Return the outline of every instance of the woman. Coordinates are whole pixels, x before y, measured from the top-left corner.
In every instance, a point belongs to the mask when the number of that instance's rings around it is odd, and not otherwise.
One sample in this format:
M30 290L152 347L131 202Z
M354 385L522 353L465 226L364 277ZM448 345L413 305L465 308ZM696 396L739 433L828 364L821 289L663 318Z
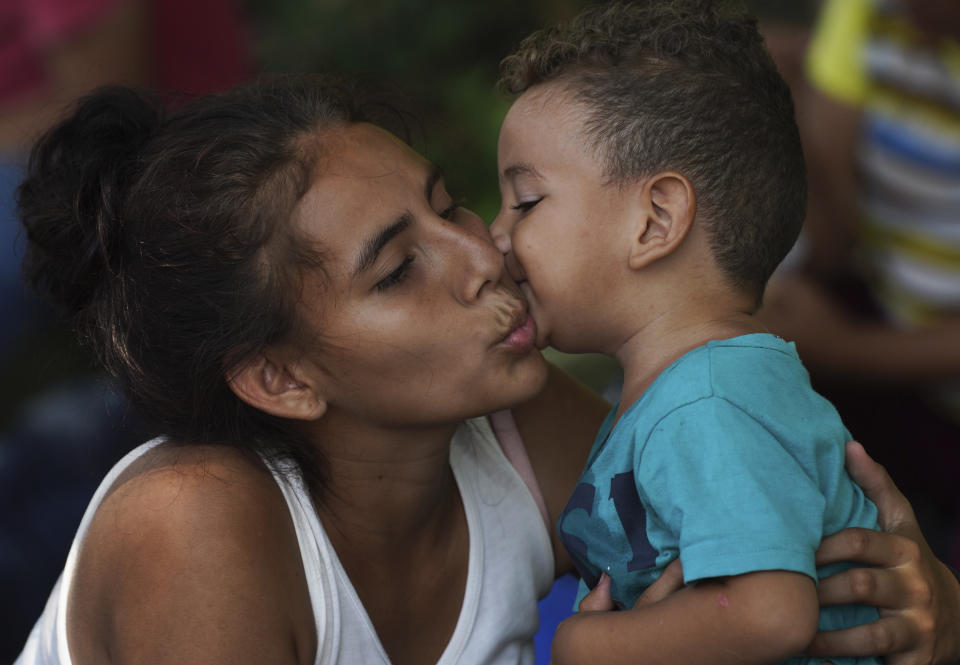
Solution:
M197 100L170 116L130 90L96 92L37 144L19 200L29 242L27 275L66 306L108 367L124 381L134 404L166 436L137 448L108 475L84 517L64 572L19 662L83 664L101 662L531 663L536 601L571 563L549 528L572 487L607 405L543 362L533 345L536 330L481 221L450 198L439 170L381 128L365 122L349 88L316 79L288 77ZM891 608L888 617L868 631L823 637L831 652L927 652L957 624L960 587L929 554L906 505L867 459L856 465L888 521L902 521L899 535L847 531L824 543L823 555L887 567L855 570L823 585L826 602L860 601ZM651 591L648 600L669 591L669 579ZM952 643L938 658L960 655ZM928 596L905 596L907 586Z

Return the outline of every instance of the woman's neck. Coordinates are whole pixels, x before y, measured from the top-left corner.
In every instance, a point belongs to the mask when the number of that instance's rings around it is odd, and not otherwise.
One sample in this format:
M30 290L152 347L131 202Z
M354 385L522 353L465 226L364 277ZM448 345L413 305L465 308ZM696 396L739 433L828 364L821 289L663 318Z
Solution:
M367 424L346 426L336 415L328 413L315 436L320 443L325 466L324 481L314 494L318 512L336 548L343 548L373 556L382 553L395 557L403 550L417 550L443 535L448 527L452 506L459 505L457 489L449 463L450 442L457 426L451 425L423 428L384 428Z
M437 662L454 632L462 607L469 565L469 532L463 504L449 461L450 446L456 425L432 428L382 429L366 425L359 427L338 427L334 417L318 435L326 464L325 483L314 503L326 533L391 662L402 663Z

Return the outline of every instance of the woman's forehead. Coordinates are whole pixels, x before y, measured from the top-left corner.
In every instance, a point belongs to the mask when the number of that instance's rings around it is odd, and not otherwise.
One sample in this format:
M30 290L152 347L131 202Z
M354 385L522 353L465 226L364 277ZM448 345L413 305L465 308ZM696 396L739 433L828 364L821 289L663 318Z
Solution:
M370 228L381 226L402 214L424 204L424 184L435 169L432 164L390 133L373 125L355 123L324 136L321 142L321 151L311 186L300 201L293 215L293 221L302 232L336 254L351 254L358 239Z
M422 191L421 182L432 166L427 160L390 133L374 125L359 123L338 129L322 138L311 184L303 200L322 200L325 207L331 210L350 211L355 214L369 206L388 203L393 198L396 205L408 205L409 197Z
M366 123L354 123L330 131L321 138L315 180L319 181L326 177L381 178L391 174L396 175L407 173L418 174L431 168L427 160L394 135L378 126Z

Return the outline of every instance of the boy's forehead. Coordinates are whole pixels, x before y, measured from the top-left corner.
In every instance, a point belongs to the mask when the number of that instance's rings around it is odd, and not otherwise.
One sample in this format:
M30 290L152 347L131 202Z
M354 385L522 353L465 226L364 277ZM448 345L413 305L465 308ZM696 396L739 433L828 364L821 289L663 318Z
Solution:
M587 112L580 103L575 102L567 92L555 85L546 84L536 86L525 92L511 106L502 125L498 147L498 160L502 177L522 175L537 176L550 161L561 155L568 157L587 157L583 131Z
M582 121L582 116L585 110L582 104L576 101L572 92L558 82L548 82L531 87L517 98L513 104L508 114L513 113L532 119L541 121L555 119L573 121Z

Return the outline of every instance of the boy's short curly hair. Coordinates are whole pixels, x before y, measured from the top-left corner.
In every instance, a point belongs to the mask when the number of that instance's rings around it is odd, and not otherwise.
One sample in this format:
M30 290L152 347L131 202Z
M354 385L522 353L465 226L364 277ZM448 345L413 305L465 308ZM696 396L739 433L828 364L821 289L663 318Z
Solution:
M536 85L555 82L587 110L583 136L594 146L611 183L622 183L665 170L677 170L691 180L698 199L698 219L706 225L717 262L735 286L755 293L758 303L767 280L794 243L802 225L806 203L806 172L790 91L765 48L755 20L736 4L718 0L642 0L593 6L569 22L538 31L524 40L517 51L501 62L500 90L516 96Z

